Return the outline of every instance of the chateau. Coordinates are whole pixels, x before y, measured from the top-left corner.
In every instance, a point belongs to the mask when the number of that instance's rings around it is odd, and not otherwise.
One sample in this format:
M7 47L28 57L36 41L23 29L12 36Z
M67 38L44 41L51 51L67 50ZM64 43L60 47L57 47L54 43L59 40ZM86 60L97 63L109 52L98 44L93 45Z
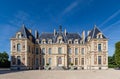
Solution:
M71 65L77 69L107 69L108 67L108 40L100 30L95 25L92 30L88 31L86 35L85 31L83 31L81 35L78 33L71 33L66 31L66 28L64 31L61 26L60 26L58 30L55 30L51 33L44 32L44 33L39 34L38 31L35 31L35 35L32 34L32 30L26 28L25 25L22 25L22 26L18 32L12 37L10 43L11 41L11 69L44 69L48 64L51 69L54 69L58 67L63 67L67 69L71 67Z

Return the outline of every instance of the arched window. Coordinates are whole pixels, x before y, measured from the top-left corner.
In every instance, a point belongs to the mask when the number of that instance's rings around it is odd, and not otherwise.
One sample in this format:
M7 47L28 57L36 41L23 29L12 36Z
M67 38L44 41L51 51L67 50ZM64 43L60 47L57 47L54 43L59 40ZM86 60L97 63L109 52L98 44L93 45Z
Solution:
M21 45L19 44L17 44L17 51L19 52L21 49Z

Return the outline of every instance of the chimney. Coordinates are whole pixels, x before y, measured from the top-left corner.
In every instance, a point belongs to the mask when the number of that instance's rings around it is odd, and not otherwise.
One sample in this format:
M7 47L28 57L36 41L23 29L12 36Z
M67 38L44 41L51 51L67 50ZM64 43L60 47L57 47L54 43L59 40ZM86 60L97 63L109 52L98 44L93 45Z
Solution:
M88 30L87 35L89 35L91 31L89 31Z
M66 37L66 33L67 33L65 28L65 35Z
M31 33L32 33L32 30L31 29L27 30Z
M54 28L54 37L56 34L56 30Z
M86 39L85 38L85 31L83 31L82 34L82 40Z
M38 39L39 38L39 34L38 31L35 30L35 38Z

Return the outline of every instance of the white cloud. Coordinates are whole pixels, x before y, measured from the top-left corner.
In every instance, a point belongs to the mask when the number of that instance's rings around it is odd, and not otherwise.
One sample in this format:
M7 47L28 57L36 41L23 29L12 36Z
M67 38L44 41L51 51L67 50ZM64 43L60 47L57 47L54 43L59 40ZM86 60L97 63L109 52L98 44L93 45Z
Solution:
M69 12L76 7L77 7L80 1L77 1L73 2L67 7L63 10L62 15L63 15Z
M120 9L118 10L110 16L103 22L99 25L101 27L108 22L114 18L119 14L120 14Z

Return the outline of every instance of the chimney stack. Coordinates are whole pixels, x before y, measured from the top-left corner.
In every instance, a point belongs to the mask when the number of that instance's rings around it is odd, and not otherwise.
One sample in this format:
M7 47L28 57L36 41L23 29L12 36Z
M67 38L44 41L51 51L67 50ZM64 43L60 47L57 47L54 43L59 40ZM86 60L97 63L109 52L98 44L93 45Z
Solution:
M83 31L82 34L82 40L86 39L85 38L85 31Z
M87 35L89 35L91 31L89 31L88 30Z
M39 34L38 31L35 30L35 38L38 39L39 38Z
M54 37L56 34L56 30L54 28Z
M65 35L66 37L66 33L67 33L65 28Z

